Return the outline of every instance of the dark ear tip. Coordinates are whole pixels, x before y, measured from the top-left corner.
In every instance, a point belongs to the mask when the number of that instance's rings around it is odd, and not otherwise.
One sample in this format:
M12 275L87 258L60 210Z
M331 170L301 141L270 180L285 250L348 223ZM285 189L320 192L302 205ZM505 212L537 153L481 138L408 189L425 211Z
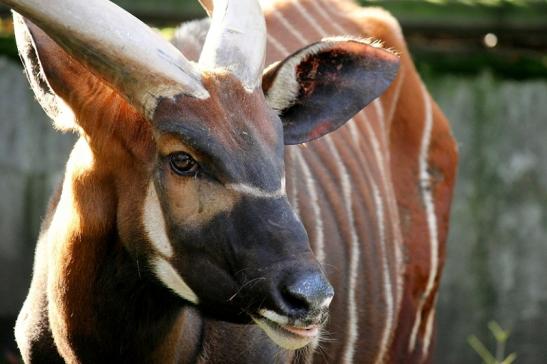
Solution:
M361 64L368 69L381 72L387 81L393 81L396 77L400 67L400 57L398 52L392 48L384 48L381 41L370 39L348 38L337 40L334 37L333 42L337 43L337 47L355 55L361 57Z
M399 72L401 65L400 58L396 55L394 55L393 58L384 63L385 67L385 73L386 77L390 83L394 81L396 78Z
M370 70L379 73L386 84L386 89L396 78L400 69L401 63L400 56L395 50L388 48L384 48L378 45L363 44L366 48L363 54L365 65Z

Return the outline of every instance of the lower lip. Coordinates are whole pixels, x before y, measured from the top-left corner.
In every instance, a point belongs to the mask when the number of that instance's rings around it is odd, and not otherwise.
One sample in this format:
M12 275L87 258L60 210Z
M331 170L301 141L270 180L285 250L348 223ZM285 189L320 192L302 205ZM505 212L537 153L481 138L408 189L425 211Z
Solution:
M319 326L315 325L304 328L300 328L292 326L284 325L279 325L279 327L287 331L292 334L302 337L312 338L318 336L319 332Z

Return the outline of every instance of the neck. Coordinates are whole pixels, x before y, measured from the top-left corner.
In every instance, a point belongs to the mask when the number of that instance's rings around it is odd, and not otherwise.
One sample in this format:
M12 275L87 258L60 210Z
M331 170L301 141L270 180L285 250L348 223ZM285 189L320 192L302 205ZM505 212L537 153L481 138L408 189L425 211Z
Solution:
M80 140L76 146L68 164L64 184L58 203L53 208L51 221L44 228L44 235L47 239L48 255L36 259L48 259L47 282L47 307L49 311L49 324L59 353L67 362L100 362L106 358L121 358L129 362L153 362L158 355L162 357L168 354L165 349L165 343L179 337L182 329L199 333L200 321L188 317L183 300L161 285L147 269L147 262L138 250L145 250L133 234L121 233L118 228L124 224L116 220L121 216L128 220L128 212L119 210L121 197L115 184L116 176L108 171L100 170L87 144ZM197 355L190 350L184 352L172 345L178 351L172 355ZM187 335L186 339L192 342L197 335ZM121 241L119 236L125 236L133 241Z
M131 255L118 243L112 243L103 256L95 281L92 285L94 293L92 300L95 311L95 328L97 335L91 339L96 345L90 345L90 339L84 337L79 348L87 352L82 354L92 359L90 362L98 362L107 357L119 357L128 362L178 362L181 357L196 358L198 345L188 345L184 348L178 347L182 336L187 343L198 341L201 335L201 321L195 311L185 305L184 301L159 283L147 269L145 260Z

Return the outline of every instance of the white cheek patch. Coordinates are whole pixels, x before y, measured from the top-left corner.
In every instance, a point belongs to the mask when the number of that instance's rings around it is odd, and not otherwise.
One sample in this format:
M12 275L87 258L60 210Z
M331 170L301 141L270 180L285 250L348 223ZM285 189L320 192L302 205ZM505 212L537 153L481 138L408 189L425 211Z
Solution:
M154 257L151 261L152 270L162 283L178 295L187 300L195 304L199 302L198 297L169 262L164 258L169 258L173 256L173 249L170 241L167 235L164 216L160 205L156 190L152 182L148 187L144 207L143 220L144 228L150 242L154 248L161 256Z
M174 292L181 297L195 304L199 304L199 299L195 293L187 284L169 262L160 257L153 257L151 263L153 271L162 283Z
M150 183L147 190L147 193L144 205L143 220L144 228L149 241L157 252L166 257L169 258L173 256L173 249L170 241L167 235L164 217L154 185Z

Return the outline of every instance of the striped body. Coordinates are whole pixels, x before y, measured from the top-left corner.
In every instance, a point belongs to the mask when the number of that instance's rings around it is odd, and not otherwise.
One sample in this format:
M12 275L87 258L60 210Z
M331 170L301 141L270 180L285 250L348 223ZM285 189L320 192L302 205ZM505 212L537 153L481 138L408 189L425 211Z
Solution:
M447 235L449 210L457 161L456 146L447 121L426 90L412 63L397 21L379 8L361 8L349 1L339 0L275 0L263 4L268 31L267 65L280 60L305 45L333 35L348 35L378 39L401 54L401 67L399 76L384 95L372 103L336 132L305 145L286 147L287 193L291 202L307 229L312 247L334 286L336 294L330 309L330 318L324 338L314 356L317 362L341 363L428 362L431 358L437 291L444 258L444 244ZM176 42L188 56L199 54L199 33L195 41L181 36Z
M379 39L402 54L400 75L384 96L376 100L337 132L303 146L295 146L287 149L288 192L308 231L312 246L335 288L336 295L331 308L331 318L326 332L334 340L321 343L325 354L317 353L316 358L335 363L425 362L430 358L437 290L442 266L452 188L456 165L456 149L446 119L434 104L416 73L395 20L379 9L361 9L345 2L297 0L267 10L269 61L280 59L304 44L335 34L345 34Z

